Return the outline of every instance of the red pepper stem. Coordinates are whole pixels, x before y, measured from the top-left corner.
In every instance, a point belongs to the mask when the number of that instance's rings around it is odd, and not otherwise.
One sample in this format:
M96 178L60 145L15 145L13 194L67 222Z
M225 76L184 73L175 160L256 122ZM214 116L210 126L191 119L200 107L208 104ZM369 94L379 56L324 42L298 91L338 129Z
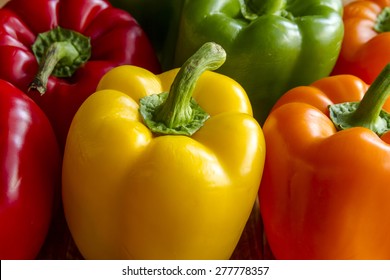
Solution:
M371 129L375 125L382 110L384 104L388 98L390 94L390 64L387 64L375 80L368 89L356 110L350 117L351 123L355 126L361 126L366 127Z
M38 35L34 43L31 47L39 65L39 69L34 79L30 85L29 90L34 89L38 90L42 96L46 90L48 80L51 75L64 78L71 77L76 70L82 65L89 60L91 53L91 47L90 38L72 30L62 28L58 26L46 32L38 34Z
M79 55L78 51L75 48L71 43L67 42L54 42L47 50L46 55L43 59L39 66L39 70L37 74L32 82L29 87L29 90L34 89L38 90L38 91L42 96L46 92L48 80L54 69L60 61L64 60L71 61L75 60Z
M281 14L284 8L286 0L239 0L241 8L242 15L247 19L249 20L253 20L259 16L259 15L270 14Z
M191 121L193 118L192 110L190 104L192 97L193 91L200 76L207 70L214 70L220 67L225 62L226 54L222 47L214 43L209 43L204 44L195 54L186 61L179 71L171 87L167 98L156 113L155 120L163 123L170 128L178 127Z

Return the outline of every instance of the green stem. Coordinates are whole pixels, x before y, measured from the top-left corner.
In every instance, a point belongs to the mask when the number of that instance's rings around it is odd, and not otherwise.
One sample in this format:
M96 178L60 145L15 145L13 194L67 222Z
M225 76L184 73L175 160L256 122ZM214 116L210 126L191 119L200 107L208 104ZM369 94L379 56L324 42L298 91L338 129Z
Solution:
M39 65L39 70L34 79L30 85L29 90L34 89L38 90L38 91L42 96L46 92L48 80L53 71L60 61L67 61L71 64L73 60L74 60L78 57L78 53L71 43L67 42L54 42L48 49L45 58L41 61L44 62Z
M390 64L388 64L378 76L376 80L372 83L361 101L359 106L350 118L352 123L356 126L362 126L370 128L374 125L377 120L379 116L383 106L390 94Z
M379 33L388 32L390 31L390 7L385 7L377 17L374 27L374 30Z
M384 104L390 95L390 62L384 68L369 88L360 102L352 102L340 104L337 104L330 106L330 113L332 120L338 129L345 129L353 127L365 127L370 129L379 135L381 135L390 130L390 114L382 110Z
M166 126L171 128L176 127L188 122L192 119L192 115L190 103L193 91L199 78L204 71L218 69L224 62L226 58L226 54L222 47L214 43L206 43L191 57L183 65L179 71L171 87L167 100L160 108L156 115L156 120L164 123Z
M226 53L222 47L215 43L208 42L204 44L197 52L184 63L175 78L171 86L168 96L160 94L144 97L140 102L141 105L140 110L145 122L152 131L161 134L178 134L191 135L201 127L208 116L192 98L193 91L199 78L205 71L218 69L226 60Z
M272 14L281 14L284 8L286 0L239 0L241 8L242 15L248 20L252 20L256 19L259 15Z
M91 50L90 39L79 33L59 27L57 27L45 33L40 33L32 46L32 49L39 64L38 72L29 87L29 91L33 89L38 90L41 95L45 93L48 80L51 75L58 77L69 77L84 63L90 58Z

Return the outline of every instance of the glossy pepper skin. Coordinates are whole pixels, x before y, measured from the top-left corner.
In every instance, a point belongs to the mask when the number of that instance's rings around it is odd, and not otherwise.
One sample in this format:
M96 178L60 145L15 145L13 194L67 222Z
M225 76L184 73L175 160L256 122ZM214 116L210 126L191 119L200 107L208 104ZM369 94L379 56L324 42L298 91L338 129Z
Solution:
M302 0L298 1L284 0L201 0L184 2L175 50L174 66L178 67L201 45L207 41L213 41L221 45L227 52L227 62L216 71L231 77L240 83L246 91L250 99L254 112L255 118L262 124L277 99L290 88L300 85L306 85L320 78L329 75L336 62L340 49L343 35L342 4L340 0Z
M388 47L390 43L390 29L389 25L390 19L390 0L371 0L369 1L355 1L347 4L344 8L343 18L345 29L345 34L339 58L332 73L333 75L342 74L351 74L360 78L368 84L372 83L385 65L390 62L390 50Z
M345 102L359 102L363 104L362 97L369 96L368 89L375 93L373 85L369 86L356 76L346 75L339 75L318 80L309 86L297 87L287 92L277 103L264 124L263 129L267 145L266 163L259 193L260 205L266 235L273 253L277 259L390 259L390 208L389 204L390 192L388 183L390 179L390 132L379 136L370 129L360 124L366 114L363 109L352 118L357 124L353 127L339 131L330 118L329 106ZM382 108L390 112L390 101L386 101ZM370 105L382 103L377 100Z
M122 64L132 64L148 69L153 72L159 72L160 67L156 56L147 37L136 21L125 11L112 7L109 2L102 0L91 0L87 1L71 0L64 1L54 0L10 0L0 11L0 60L3 65L0 69L0 78L9 81L28 94L44 111L49 117L62 148L64 146L68 129L75 112L88 95L94 92L100 79L109 69ZM58 26L84 35L90 42L90 58L79 66L74 73L67 77L49 76L46 91L42 96L34 89L29 89L38 71L38 61L32 50L32 46L42 33L53 30ZM87 46L80 46L79 52L86 50ZM55 37L52 41L62 41L61 37Z
M0 79L0 161L1 169L0 181L0 259L32 259L36 257L46 237L52 215L53 199L55 189L59 187L60 179L60 155L58 145L53 131L47 118L40 108L28 97L24 93L6 81Z
M74 240L84 257L88 259L229 259L240 237L255 201L261 178L264 160L265 144L261 128L253 117L248 97L240 85L230 78L209 70L204 72L197 81L192 96L209 116L201 128L191 135L160 134L149 128L140 114L139 109L144 99L161 96L162 92L170 90L169 97L173 91L175 81L183 81L179 70L175 69L156 76L147 70L133 66L120 66L107 73L100 82L96 93L90 96L80 108L73 121L69 132L64 156L63 175L63 196L65 215ZM188 86L187 81L178 86L180 91ZM182 67L187 74L193 71ZM174 115L174 111L168 110L168 115Z

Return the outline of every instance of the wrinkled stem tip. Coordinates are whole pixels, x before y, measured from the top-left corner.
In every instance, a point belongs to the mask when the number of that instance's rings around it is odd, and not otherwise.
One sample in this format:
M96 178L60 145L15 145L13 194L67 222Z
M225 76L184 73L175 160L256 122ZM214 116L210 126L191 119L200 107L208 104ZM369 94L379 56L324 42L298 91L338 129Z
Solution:
M36 90L40 93L41 96L45 93L47 88L46 87L39 78L35 78L34 79L30 84L27 91Z
M174 134L191 135L197 131L204 123L208 119L209 115L198 105L192 97L196 84L201 75L206 71L215 70L221 66L225 61L226 57L226 53L222 46L212 42L208 42L203 45L183 64L176 76L165 99L157 98L154 96L148 96L141 99L141 105L140 110L145 122L153 132L163 134ZM157 105L154 99L162 102Z

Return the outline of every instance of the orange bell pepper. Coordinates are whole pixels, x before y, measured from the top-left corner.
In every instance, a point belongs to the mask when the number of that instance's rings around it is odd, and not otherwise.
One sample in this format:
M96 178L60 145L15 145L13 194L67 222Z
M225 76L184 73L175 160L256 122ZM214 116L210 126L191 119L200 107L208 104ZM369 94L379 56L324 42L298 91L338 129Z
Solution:
M367 83L371 84L386 64L390 62L390 0L372 0L368 1L353 1L344 6L343 20L344 24L344 37L339 57L337 62L333 70L332 75L343 74L351 74L357 76Z
M390 111L390 100L386 100L390 92L390 82L387 78L390 74L389 64L370 87L356 76L346 75L332 76L319 80L308 86L295 87L283 95L276 104L265 122L263 129L267 145L265 168L259 192L260 206L266 235L273 254L278 259L390 259L390 131L390 115L384 111Z

